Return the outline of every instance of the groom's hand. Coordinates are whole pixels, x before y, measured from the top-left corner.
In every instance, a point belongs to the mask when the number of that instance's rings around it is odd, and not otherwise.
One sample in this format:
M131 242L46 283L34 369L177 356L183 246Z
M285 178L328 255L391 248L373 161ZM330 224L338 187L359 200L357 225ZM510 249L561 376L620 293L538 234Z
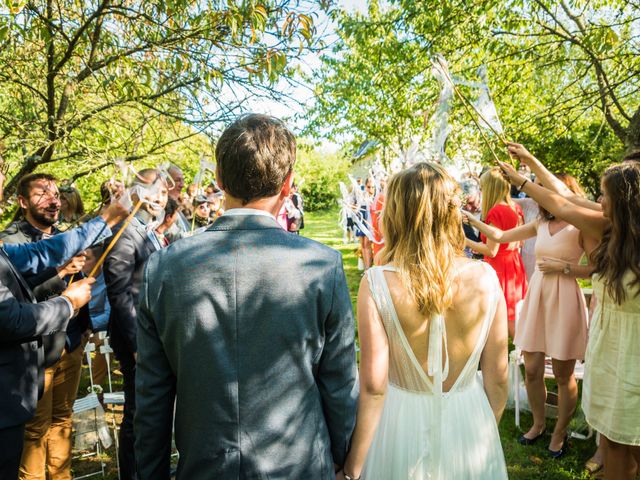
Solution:
M345 480L345 478L343 470L338 470L340 471L336 472L336 480Z

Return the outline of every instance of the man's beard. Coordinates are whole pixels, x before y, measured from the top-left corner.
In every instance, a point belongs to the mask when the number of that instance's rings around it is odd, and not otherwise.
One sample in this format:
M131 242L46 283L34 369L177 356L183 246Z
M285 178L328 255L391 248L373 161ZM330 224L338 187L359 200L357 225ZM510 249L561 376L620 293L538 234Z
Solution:
M30 206L28 210L32 218L39 223L43 225L49 226L53 226L58 221L59 213L60 209L50 210L44 209L39 211L35 206Z

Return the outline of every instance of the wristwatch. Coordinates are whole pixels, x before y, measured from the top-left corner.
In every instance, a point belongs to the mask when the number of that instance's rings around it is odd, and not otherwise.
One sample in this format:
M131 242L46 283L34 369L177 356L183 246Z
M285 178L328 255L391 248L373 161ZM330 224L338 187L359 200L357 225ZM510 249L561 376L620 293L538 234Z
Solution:
M566 263L563 269L563 273L566 275L569 275L571 272L571 267L569 263Z

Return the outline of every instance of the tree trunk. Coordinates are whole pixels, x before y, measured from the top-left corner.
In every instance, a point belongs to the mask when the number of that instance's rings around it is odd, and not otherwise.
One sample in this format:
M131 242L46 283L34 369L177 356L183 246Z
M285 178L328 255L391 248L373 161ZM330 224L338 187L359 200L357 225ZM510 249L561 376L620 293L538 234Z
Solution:
M627 129L627 134L625 142L626 152L624 153L629 154L640 151L640 109L639 107L631 118L629 125Z

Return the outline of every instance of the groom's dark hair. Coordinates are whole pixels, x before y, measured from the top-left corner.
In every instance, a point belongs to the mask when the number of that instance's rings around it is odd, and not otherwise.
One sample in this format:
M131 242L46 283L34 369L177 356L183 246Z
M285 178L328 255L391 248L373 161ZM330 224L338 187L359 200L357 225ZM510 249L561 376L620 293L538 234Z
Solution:
M217 176L226 193L247 203L252 200L277 195L281 189L287 175L292 171L296 156L296 142L294 136L281 121L271 116L259 114L247 114L239 118L224 130L216 146Z

